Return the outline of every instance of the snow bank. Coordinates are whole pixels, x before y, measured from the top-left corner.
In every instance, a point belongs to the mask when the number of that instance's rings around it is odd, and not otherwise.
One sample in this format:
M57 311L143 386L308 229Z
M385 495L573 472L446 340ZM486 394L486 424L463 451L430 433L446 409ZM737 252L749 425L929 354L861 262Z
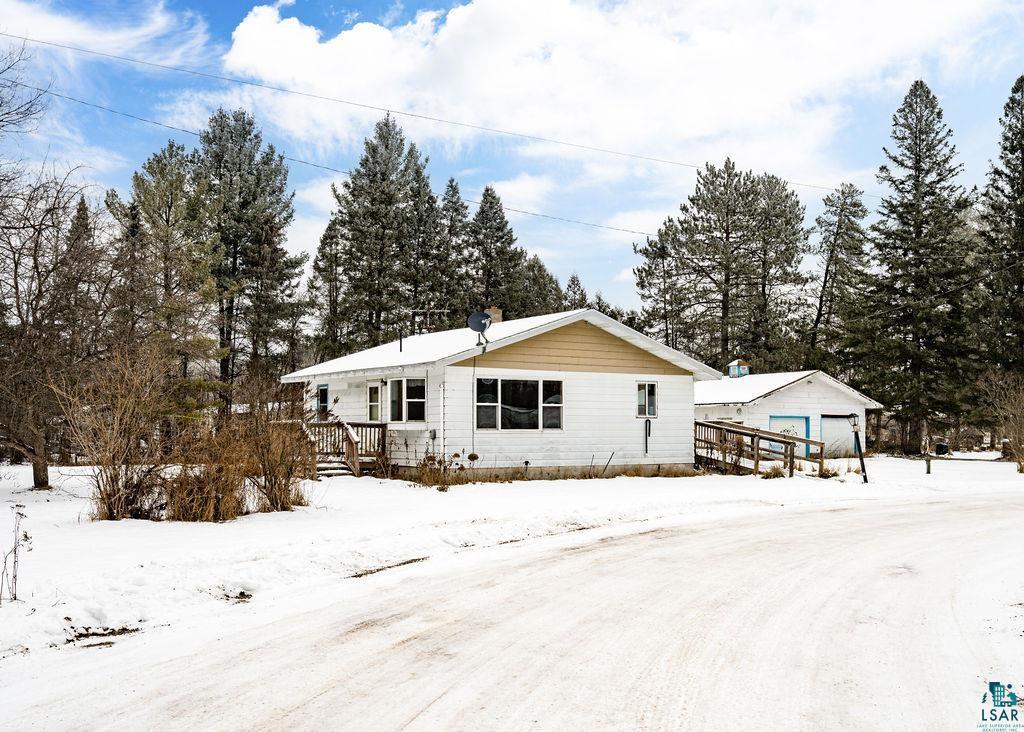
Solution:
M826 482L806 475L768 481L749 477L635 478L541 481L455 486L446 494L404 482L350 477L332 478L305 485L311 505L288 513L252 515L224 524L131 521L91 522L86 468L53 468L53 492L30 492L30 469L0 467L0 550L9 549L9 505L25 504L23 528L32 536L32 551L23 554L18 582L20 602L0 606L0 658L68 643L79 635L126 628L145 630L206 616L222 623L226 606L242 602L271 614L276 601L315 592L341 590L358 575L405 562L547 535L626 522L662 520L693 521L816 503L896 497L917 500L936 494L1024 489L1024 480L1009 463L936 462L929 477L922 462L878 457L867 464L872 483L864 486L853 472ZM835 461L841 471L854 467L853 461Z

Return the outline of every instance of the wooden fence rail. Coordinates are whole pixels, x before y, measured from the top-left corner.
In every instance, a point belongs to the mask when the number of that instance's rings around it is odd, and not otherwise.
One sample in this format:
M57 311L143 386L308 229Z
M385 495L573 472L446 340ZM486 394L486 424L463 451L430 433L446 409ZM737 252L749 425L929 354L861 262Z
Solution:
M780 462L791 477L794 473L796 460L818 464L819 472L824 466L824 442L718 420L705 421L695 421L695 450L699 460L737 471L758 473L763 461ZM796 445L808 445L816 450L815 454L800 455Z

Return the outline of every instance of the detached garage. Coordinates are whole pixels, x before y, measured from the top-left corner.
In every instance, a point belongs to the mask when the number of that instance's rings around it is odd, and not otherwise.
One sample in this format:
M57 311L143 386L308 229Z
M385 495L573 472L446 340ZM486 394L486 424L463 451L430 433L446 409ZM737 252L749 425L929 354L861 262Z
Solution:
M856 414L863 434L866 410L883 408L881 404L819 370L757 374L750 374L748 365L742 361L735 361L729 365L728 375L717 380L695 382L695 412L697 420L727 420L748 426L823 441L826 457L854 456L853 434L849 414Z

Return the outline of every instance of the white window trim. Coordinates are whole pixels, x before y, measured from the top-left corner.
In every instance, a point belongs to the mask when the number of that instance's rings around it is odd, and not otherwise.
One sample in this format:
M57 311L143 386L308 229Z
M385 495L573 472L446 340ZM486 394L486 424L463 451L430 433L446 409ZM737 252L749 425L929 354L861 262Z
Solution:
M386 423L400 425L404 424L419 425L427 423L427 405L428 381L426 376L410 376L390 379L386 379L386 384L381 391L385 391L387 399L386 403L388 412ZM410 380L422 380L424 383L424 398L411 400L415 402L423 402L424 406L424 420L408 420L408 386L406 382ZM402 381L402 420L391 420L391 383Z
M659 382L655 381L636 381L637 388L642 385L645 387L645 412L649 412L649 404L647 394L647 385L655 385L655 414L648 414L643 415L637 414L637 408L638 404L634 403L633 411L636 419L657 419L660 408L660 391Z
M554 379L534 378L506 378L498 376L484 375L477 374L474 378L472 386L473 392L473 418L475 431L487 432L505 431L513 433L556 432L565 431L565 380L561 378ZM501 381L532 381L538 383L538 427L527 429L506 429L501 427ZM543 411L545 406L543 400L543 388L544 382L557 382L562 384L562 402L558 405L546 405L550 407L558 406L561 410L561 427L544 428L543 423ZM498 383L498 392L497 403L482 403L477 401L477 379L495 379ZM480 428L477 424L477 410L478 406L496 407L496 426Z

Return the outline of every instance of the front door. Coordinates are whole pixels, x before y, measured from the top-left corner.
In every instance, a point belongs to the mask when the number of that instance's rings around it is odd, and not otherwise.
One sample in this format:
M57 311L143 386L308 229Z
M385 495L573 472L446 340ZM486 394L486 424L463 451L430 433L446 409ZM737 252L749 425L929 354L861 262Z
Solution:
M771 431L803 438L809 438L809 417L801 416L770 416L769 421L769 430ZM771 449L779 451L783 451L783 445L776 443L772 443ZM804 445L804 452L807 456L809 446ZM797 445L796 450L800 451L800 446Z

